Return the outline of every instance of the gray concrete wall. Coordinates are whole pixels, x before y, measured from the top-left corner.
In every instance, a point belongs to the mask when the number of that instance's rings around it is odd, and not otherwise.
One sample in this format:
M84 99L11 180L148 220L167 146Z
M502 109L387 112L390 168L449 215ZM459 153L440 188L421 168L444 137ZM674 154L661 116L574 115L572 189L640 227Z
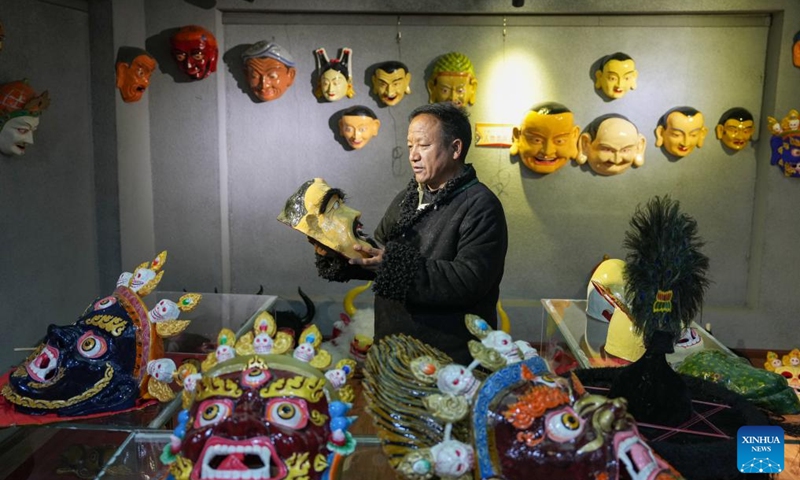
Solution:
M72 323L98 292L98 247L96 229L94 169L90 67L89 16L86 2L47 3L24 0L7 0L0 3L0 18L6 29L5 47L0 55L0 83L27 78L36 92L49 91L52 105L42 114L40 126L34 137L35 144L21 157L0 157L0 302L0 326L2 333L0 344L0 366L5 367L27 356L26 352L14 352L12 348L33 346L44 334L49 323Z

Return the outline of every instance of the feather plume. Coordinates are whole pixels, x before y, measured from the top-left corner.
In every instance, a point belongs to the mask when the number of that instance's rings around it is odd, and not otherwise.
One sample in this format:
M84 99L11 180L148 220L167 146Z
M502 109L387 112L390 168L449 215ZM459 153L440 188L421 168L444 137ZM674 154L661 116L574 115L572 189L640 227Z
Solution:
M704 243L698 235L697 223L694 218L682 212L678 201L673 201L669 196L657 197L652 198L644 207L639 206L630 221L630 229L626 232L624 246L628 251L624 278L626 283L626 301L630 308L635 331L643 335L645 346L649 346L655 331L664 331L673 335L673 341L677 339L682 329L689 325L702 306L704 294L709 284L706 274L709 266L709 259L700 250Z

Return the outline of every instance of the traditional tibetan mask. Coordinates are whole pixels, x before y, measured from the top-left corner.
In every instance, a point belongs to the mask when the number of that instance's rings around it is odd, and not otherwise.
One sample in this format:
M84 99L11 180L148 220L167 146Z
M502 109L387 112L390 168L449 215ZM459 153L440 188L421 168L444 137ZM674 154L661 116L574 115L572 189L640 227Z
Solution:
M596 118L580 136L580 154L577 161L582 164L588 160L590 168L599 175L610 176L622 173L633 165L637 167L643 165L646 140L633 123L621 115L611 114Z
M181 70L192 80L201 80L207 77L216 70L218 55L217 41L211 32L202 27L194 25L181 27L170 39L172 55Z
M242 57L246 70L248 83L254 95L263 102L279 99L292 85L296 75L295 63L291 55L280 46L263 40L256 43L243 52Z
M751 113L745 109L737 107L731 109L724 113L715 129L717 139L721 140L723 144L735 153L746 147L753 135L755 130L753 117Z
M435 64L426 85L429 93L429 103L452 102L461 108L475 103L478 82L471 61L463 54L456 52L451 52L439 57Z
M605 57L600 61L599 69L595 71L595 88L601 90L608 99L618 99L623 97L628 91L636 88L636 84L638 73L635 67L635 63L631 57L621 52L616 53Z
M563 105L553 102L535 105L526 115L521 125L513 129L512 138L511 155L517 155L526 167L539 174L549 174L563 167L569 160L578 157L578 147L577 143L580 132L580 127L574 124L574 118L572 112Z
M116 66L116 85L120 92L123 101L127 103L136 102L140 100L149 85L151 75L157 66L156 60L145 51L140 49L121 50Z
M340 133L345 139L350 147L357 150L363 148L373 137L377 135L380 127L380 122L372 110L364 106L357 106L348 109L343 112L339 120L339 125Z
M338 58L334 59L329 59L324 48L320 48L315 51L315 56L317 64L318 84L314 94L319 98L323 98L327 101L331 102L340 100L346 96L351 99L355 94L352 82L352 50L349 48L343 48Z
M373 93L378 96L381 102L388 106L393 106L398 104L406 95L411 93L410 84L412 78L407 66L399 61L388 61L377 65L371 79L373 88Z
M800 31L794 35L793 41L792 58L794 66L800 68Z
M19 156L24 155L26 148L34 143L33 136L39 124L39 117L49 105L50 101L47 90L38 96L26 81L16 81L0 86L0 154Z
M354 418L345 416L353 398L352 387L345 385L333 386L322 371L309 364L286 355L261 355L253 353L251 340L238 339L236 343L236 356L213 367L183 393L184 410L180 415L173 442L165 447L161 460L170 465L170 472L175 480L184 480L205 478L310 479L337 478L341 457L354 452L356 442L347 430ZM347 364L337 365L345 372L343 382L352 377L353 360L346 360Z
M667 152L676 157L684 157L692 153L695 148L701 148L707 133L707 129L704 124L704 117L702 113L691 107L679 107L670 110L660 118L656 131L656 146L664 148Z
M776 165L781 169L786 177L800 177L800 115L797 110L793 109L779 122L773 117L767 118L772 135L770 143L772 149L771 164Z
M19 412L31 414L55 413L60 416L76 416L116 411L134 407L138 400L147 396L168 400L172 398L169 386L164 397L158 389L170 381L174 365L171 360L159 360L163 355L163 338L180 333L190 322L177 319L178 311L155 320L142 299L156 287L162 276L166 252L162 252L153 262L141 264L127 282L122 282L111 295L95 300L74 324L66 326L50 325L44 340L30 357L11 374L8 384L3 387L2 394ZM198 294L187 294L179 300L179 311L190 311L201 300ZM145 284L136 287L130 279L143 269L157 273Z
M331 187L321 178L316 178L304 183L287 201L282 213L278 216L278 220L305 234L320 243L349 258L361 257L361 254L352 248L356 245L367 247L372 247L362 229L362 225L360 221L361 212L351 208L344 203L344 194L341 190Z
M441 388L443 374L454 364L445 365L448 358L441 352L415 339L403 335L385 337L369 351L365 368L364 392L390 463L401 479L414 480L432 477L466 479L586 478L633 479L649 480L681 478L679 474L650 448L639 434L633 417L627 413L625 400L608 398L587 393L576 377L563 378L552 375L543 359L535 355L507 357L485 341L495 332L477 317L467 315L465 321L469 330L482 341L470 341L470 351L475 359L468 367L456 366L469 371L479 364L493 373L476 381L476 388L451 389L453 379L462 380L459 376L446 377L448 389ZM411 430L416 435L403 435Z

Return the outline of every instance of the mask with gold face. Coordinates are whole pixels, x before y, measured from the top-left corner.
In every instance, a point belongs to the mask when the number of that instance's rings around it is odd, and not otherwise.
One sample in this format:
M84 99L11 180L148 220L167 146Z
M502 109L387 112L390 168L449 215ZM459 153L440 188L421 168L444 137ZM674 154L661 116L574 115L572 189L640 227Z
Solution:
M128 47L120 49L116 66L116 85L120 92L123 101L127 103L136 102L140 100L149 85L151 75L157 66L155 59L142 49Z
M171 313L164 311L160 317L155 314L159 307L149 311L141 298L152 292L162 278L166 252L162 252L153 262L141 264L132 274L122 274L113 294L93 301L74 324L65 326L50 325L44 340L30 357L13 372L7 385L3 387L2 394L20 412L30 414L54 413L60 416L76 416L117 411L133 407L142 398L162 397L157 387L171 380L171 372L161 358L164 351L162 338L178 334L188 325L188 321L176 319L180 311L190 311L202 298L197 294L187 294L180 299ZM148 363L160 368L148 370Z
M398 61L389 61L378 64L375 68L372 78L373 93L378 96L381 102L388 106L393 106L398 104L406 95L411 93L410 85L411 79L411 74L406 65Z
M371 247L367 236L363 233L360 219L361 213L351 208L344 203L344 194L341 190L331 187L321 178L315 178L304 183L287 201L283 211L278 217L278 220L305 234L319 243L349 258L355 258L363 256L352 248L356 245L360 245L364 247Z
M750 112L743 108L735 107L725 112L721 117L715 129L716 137L731 151L735 153L745 148L751 139L755 131L753 116Z
M510 155L519 155L520 160L526 167L539 174L548 174L556 171L564 166L569 160L578 157L578 137L580 133L580 127L574 124L573 113L564 105L554 102L549 102L534 106L526 115L521 125L513 129Z
M429 94L429 103L452 102L461 108L475 103L478 83L472 63L466 55L456 52L450 52L438 58L427 81L427 87Z
M161 459L170 466L170 473L175 480L207 478L256 479L309 479L337 478L341 458L355 451L355 440L347 430L353 419L346 415L353 397L350 385L331 385L323 372L311 364L287 355L254 353L250 338L235 340L235 356L213 366L184 391L182 412L171 443L165 446ZM352 377L353 360L345 365L336 365L346 371L343 382Z
M621 51L602 58L600 61L599 69L595 71L595 88L602 91L606 97L612 100L622 98L628 91L636 88L637 84L638 72L635 67L635 63L631 57Z

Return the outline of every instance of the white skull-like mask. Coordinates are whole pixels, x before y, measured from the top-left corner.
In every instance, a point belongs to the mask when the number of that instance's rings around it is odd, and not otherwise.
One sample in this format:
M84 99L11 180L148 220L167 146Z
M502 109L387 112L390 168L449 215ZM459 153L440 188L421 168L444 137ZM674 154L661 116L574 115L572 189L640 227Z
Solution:
M256 335L253 341L253 346L255 353L260 354L270 354L274 345L274 340L267 333L261 333Z
M147 363L147 373L157 380L161 382L169 383L172 379L176 368L175 362L170 359L162 358L163 359L152 360Z
M160 322L174 320L178 318L180 311L178 305L173 301L166 299L161 299L150 312L150 317L153 322Z
M293 355L294 358L305 362L309 362L313 359L315 355L315 351L314 347L311 343L305 342L307 343L302 343L294 350Z
M456 478L462 476L472 468L474 453L472 448L468 445L455 440L448 440L431 447L431 452L434 459L434 469L437 475L441 477Z
M455 364L451 364L443 367L438 376L437 383L439 390L446 394L454 395L458 396L463 395L471 396L477 389L478 383L472 372L462 365Z

